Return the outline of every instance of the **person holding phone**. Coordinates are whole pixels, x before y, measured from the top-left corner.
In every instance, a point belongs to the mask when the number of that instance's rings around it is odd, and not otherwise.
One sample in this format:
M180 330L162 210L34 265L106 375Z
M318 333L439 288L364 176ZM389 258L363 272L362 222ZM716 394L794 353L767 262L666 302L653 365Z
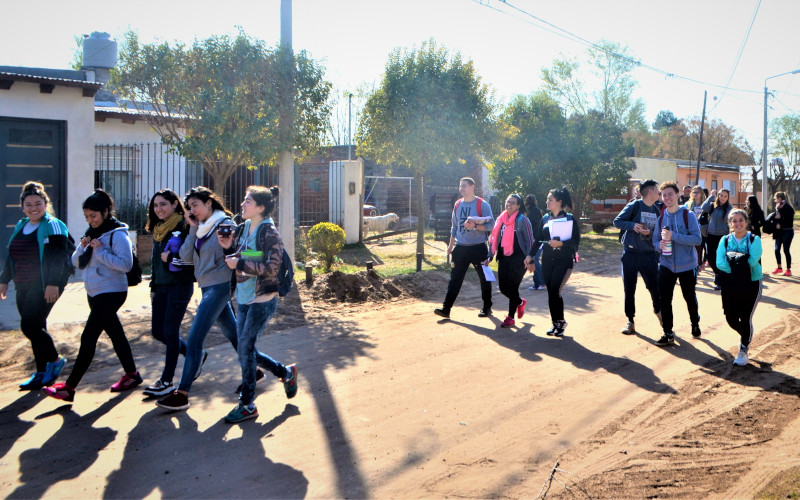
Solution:
M727 189L721 189L718 194L716 190L712 190L711 194L702 206L703 211L709 215L709 221L707 243L707 255L708 261L714 273L714 290L720 291L720 287L718 281L719 275L719 271L716 265L716 260L717 248L722 237L729 233L728 217L733 207L730 202L730 191Z
M781 191L775 193L774 198L776 206L774 220L776 224L773 236L775 243L775 254L777 267L771 274L782 274L785 276L791 276L791 259L790 248L793 237L793 225L795 210L789 202L785 192ZM783 272L780 250L782 246L786 259L786 270Z

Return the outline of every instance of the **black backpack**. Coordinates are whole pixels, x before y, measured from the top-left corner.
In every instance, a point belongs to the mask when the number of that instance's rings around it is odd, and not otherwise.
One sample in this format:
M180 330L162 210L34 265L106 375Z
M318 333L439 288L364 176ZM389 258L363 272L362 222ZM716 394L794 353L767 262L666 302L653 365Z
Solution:
M132 255L133 263L132 268L126 272L127 283L129 287L139 285L142 281L142 277L143 273L139 263L138 257L135 251L132 251Z
M293 285L294 267L291 258L284 247L280 267L278 273L278 279L279 283L278 288L278 294L282 297L286 296L291 290Z
M729 286L733 288L746 286L752 281L751 276L751 269L748 261L749 257L749 245L755 240L755 235L751 234L749 235L746 253L735 251L730 251L728 245L731 237L729 233L725 238L726 259L731 269L730 276L724 276L728 273L719 273L727 279L720 284L724 287Z

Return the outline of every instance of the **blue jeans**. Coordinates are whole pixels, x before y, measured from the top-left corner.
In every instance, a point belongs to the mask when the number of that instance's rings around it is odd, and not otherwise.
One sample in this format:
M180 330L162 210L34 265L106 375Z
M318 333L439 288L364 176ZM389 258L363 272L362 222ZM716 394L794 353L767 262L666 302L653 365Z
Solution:
M239 343L237 351L242 373L242 390L239 401L243 404L248 405L254 401L256 384L256 367L260 366L268 370L278 378L288 376L285 366L266 355L256 350L255 345L258 338L265 330L267 322L276 312L278 300L276 296L271 300L266 302L250 304L238 304L237 329Z
M544 285L544 281L541 263L541 259L543 248L541 245L534 258L535 266L535 270L533 276L533 285L537 288Z
M201 301L196 310L195 317L187 337L185 359L181 378L178 390L189 392L196 373L202 361L202 349L204 340L214 322L219 326L223 334L231 343L235 349L237 348L236 321L229 301L231 296L230 284L227 282L202 288L202 295Z
M160 379L165 382L172 382L179 354L186 355L187 345L180 336L180 327L185 313L193 293L193 282L164 285L154 285L151 301L152 311L152 336L166 346L165 364Z

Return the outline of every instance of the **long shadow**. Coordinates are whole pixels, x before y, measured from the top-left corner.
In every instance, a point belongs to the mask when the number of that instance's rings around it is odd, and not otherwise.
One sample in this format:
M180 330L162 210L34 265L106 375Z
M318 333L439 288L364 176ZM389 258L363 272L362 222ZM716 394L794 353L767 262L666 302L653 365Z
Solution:
M108 427L96 428L92 425L123 400L130 393L122 393L112 398L84 416L77 414L72 408L72 404L66 404L36 417L39 420L59 415L64 419L61 427L39 448L26 450L20 456L20 473L19 480L23 483L10 494L8 498L40 498L46 494L49 489L61 481L77 478L97 460L100 452L116 439L117 431ZM60 496L73 496L66 492L61 492Z
M483 335L505 348L518 352L522 358L532 361L541 361L546 356L568 362L579 369L592 372L603 369L645 390L657 393L676 393L673 388L660 380L650 368L628 358L612 356L591 351L567 335L561 338L544 338L531 334L529 325L515 331L508 331L452 321L478 334Z
M120 467L108 476L103 498L145 498L156 492L163 498L303 498L307 494L308 482L303 473L287 465L273 462L266 455L263 440L290 418L301 414L297 406L287 403L282 412L264 424L254 420L233 426L220 421L201 432L196 421L186 412L164 413L155 409L144 415L128 436L128 440ZM235 427L241 428L241 438L226 439L227 433Z
M26 412L35 406L43 398L35 391L27 391L10 404L0 410L0 428L2 431L0 434L0 458L5 456L13 446L16 441L27 433L28 430L36 424L32 422L20 420L19 415Z

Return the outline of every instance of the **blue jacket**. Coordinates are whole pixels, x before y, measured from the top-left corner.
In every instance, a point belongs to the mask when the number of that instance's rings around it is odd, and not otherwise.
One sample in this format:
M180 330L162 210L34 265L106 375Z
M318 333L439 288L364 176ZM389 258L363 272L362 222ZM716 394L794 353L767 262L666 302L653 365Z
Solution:
M86 291L90 297L105 293L122 292L127 292L128 288L126 273L131 270L133 263L132 244L128 234L128 226L124 225L100 235L97 239L102 245L98 248L92 251L91 259L83 270L83 278ZM86 251L79 243L71 258L76 269L79 265L79 257Z
M755 236L752 243L750 241L750 235L749 231L742 241L737 242L731 233L722 238L717 248L716 264L719 270L726 273L731 273L731 269L727 259L726 252L731 251L745 253L749 254L748 262L751 270L751 281L757 281L763 278L762 267L759 261L762 256L762 245L760 237Z
M648 207L643 201L637 199L627 204L614 220L613 225L619 229L625 231L622 241L623 247L623 253L630 251L635 252L653 252L652 239L652 235L660 212L658 208L654 205ZM634 231L634 226L638 223L643 223L647 225L651 232L647 237Z
M660 264L676 274L698 268L698 259L696 247L701 244L702 238L697 218L683 206L679 206L678 211L670 213L666 210L658 220L656 229L653 233L653 246L660 256ZM660 248L661 230L668 226L673 233L672 240L672 255L664 256ZM684 216L682 212L686 212L686 219L688 226L684 223Z
M36 231L43 286L53 285L63 287L69 279L70 270L67 265L67 259L71 257L66 249L69 233L65 224L60 220L46 213ZM12 258L8 255L0 277L0 283L7 284L15 277L15 264ZM9 240L9 244L22 230L29 221L29 217L23 217L16 225Z

